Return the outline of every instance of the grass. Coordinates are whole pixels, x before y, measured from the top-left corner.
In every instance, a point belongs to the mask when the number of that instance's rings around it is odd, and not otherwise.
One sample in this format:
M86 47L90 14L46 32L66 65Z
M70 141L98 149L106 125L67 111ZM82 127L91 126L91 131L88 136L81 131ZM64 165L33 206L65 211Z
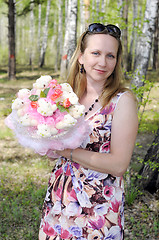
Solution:
M11 111L11 100L17 95L15 95L18 90L23 87L32 88L32 83L42 74L50 74L56 78L59 77L58 73L52 74L52 69L48 68L38 69L31 70L29 66L17 66L17 81L13 81L11 82L7 81L7 67L0 68L0 129L1 127L0 136L0 213L0 238L6 240L29 240L38 239L38 230L40 222L42 206L45 195L46 194L47 184L51 171L54 165L55 164L45 157L40 157L32 152L31 150L25 149L19 146L12 133L4 124L4 119ZM159 118L158 89L156 88L151 91L150 97L151 101L150 105L145 108L143 115L141 132L154 132L159 124ZM148 227L142 218L135 219L132 215L130 221L132 226L128 226L128 230L132 232L133 239L146 239L149 231L153 231L155 236L157 236L158 223L155 217L151 223L151 228ZM130 192L127 200L131 206L137 197L137 192L135 191ZM140 213L144 219L150 211L148 208L140 209ZM152 77L156 75L151 72ZM158 82L154 84L158 86Z
M0 228L0 234L3 239L25 239L27 240L38 239L38 230L40 222L41 213L43 201L46 193L47 184L51 170L53 166L51 166L48 159L44 157L40 157L32 154L31 155L25 154L21 157L14 156L1 162L0 169L1 182L0 189L0 217L1 221Z

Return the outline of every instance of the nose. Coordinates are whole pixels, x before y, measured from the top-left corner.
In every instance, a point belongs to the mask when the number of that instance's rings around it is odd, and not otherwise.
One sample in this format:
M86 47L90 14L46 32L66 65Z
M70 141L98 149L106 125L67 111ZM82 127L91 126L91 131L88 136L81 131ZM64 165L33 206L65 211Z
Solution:
M107 66L106 65L106 57L101 55L99 59L99 65L103 67Z

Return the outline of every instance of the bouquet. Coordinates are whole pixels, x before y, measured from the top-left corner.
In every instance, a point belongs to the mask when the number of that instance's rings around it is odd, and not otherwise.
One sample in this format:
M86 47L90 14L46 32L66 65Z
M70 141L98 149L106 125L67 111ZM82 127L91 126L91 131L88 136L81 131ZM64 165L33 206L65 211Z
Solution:
M84 105L79 104L77 95L73 91L71 86L67 83L59 84L56 79L52 79L51 76L45 75L47 76L41 76L33 85L33 89L21 89L17 94L17 98L12 101L12 111L10 115L6 118L5 122L7 126L13 130L21 145L31 148L36 152L42 155L47 155L50 157L56 157L53 151L56 150L62 150L68 148L74 149L81 146L81 147L87 144L89 138L90 128L88 122L84 120L84 112L85 108Z

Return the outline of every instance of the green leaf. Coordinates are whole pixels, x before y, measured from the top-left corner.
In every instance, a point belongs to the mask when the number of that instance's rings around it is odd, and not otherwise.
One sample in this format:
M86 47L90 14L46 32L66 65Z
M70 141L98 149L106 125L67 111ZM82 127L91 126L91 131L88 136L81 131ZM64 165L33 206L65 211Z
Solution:
M46 95L43 90L42 92L41 90L40 95L41 98L45 98L46 96Z
M43 89L45 90L40 92L40 97L42 98L46 98L48 93L50 89L51 88L45 88L47 89Z
M64 106L60 105L59 101L56 105L61 112L63 112L67 111L68 113L68 108L67 110Z
M32 101L37 101L39 98L39 96L37 95L32 95L28 98Z
M44 91L44 92L47 98L48 91L49 93L50 88L46 88Z

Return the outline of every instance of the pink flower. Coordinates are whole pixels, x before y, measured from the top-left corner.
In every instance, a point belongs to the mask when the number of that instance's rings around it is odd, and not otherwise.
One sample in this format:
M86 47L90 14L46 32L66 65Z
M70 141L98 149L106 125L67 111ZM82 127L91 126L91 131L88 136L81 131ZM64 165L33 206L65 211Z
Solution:
M59 88L57 89L55 89L55 90L51 97L51 100L54 101L62 95L63 91Z
M56 79L52 79L50 83L49 82L49 87L50 87L54 88L57 84L57 80Z
M49 236L54 236L58 233L48 224L50 223L46 222L44 228L43 226L43 231Z
M63 239L69 239L72 235L66 230L62 228L61 229L61 236L59 236Z
M110 142L108 141L104 143L101 147L102 152L109 152L110 148Z
M110 200L114 195L115 194L115 190L114 187L110 186L105 186L103 190L103 196L104 196L106 200Z
M97 220L93 221L94 220L88 220L88 222L90 225L90 227L94 229L95 231L95 229L98 230L102 228L104 226L105 222L105 218L102 216L100 216Z
M60 201L61 199L63 187L62 186L59 188L55 191L54 190L54 195L56 199L56 200Z
M45 123L48 125L52 125L55 126L55 122L53 117L48 117L45 119Z
M69 193L67 190L67 196L68 200L72 202L76 202L77 201L77 197L74 189L72 189Z
M69 108L71 104L69 98L66 98L63 103L63 105L65 108Z
M111 202L111 207L112 205L111 209L114 211L112 212L118 212L119 207L120 205L120 201L117 201L117 199L113 199L115 200Z
M63 170L61 166L58 170L56 170L55 174L56 178L63 173Z

